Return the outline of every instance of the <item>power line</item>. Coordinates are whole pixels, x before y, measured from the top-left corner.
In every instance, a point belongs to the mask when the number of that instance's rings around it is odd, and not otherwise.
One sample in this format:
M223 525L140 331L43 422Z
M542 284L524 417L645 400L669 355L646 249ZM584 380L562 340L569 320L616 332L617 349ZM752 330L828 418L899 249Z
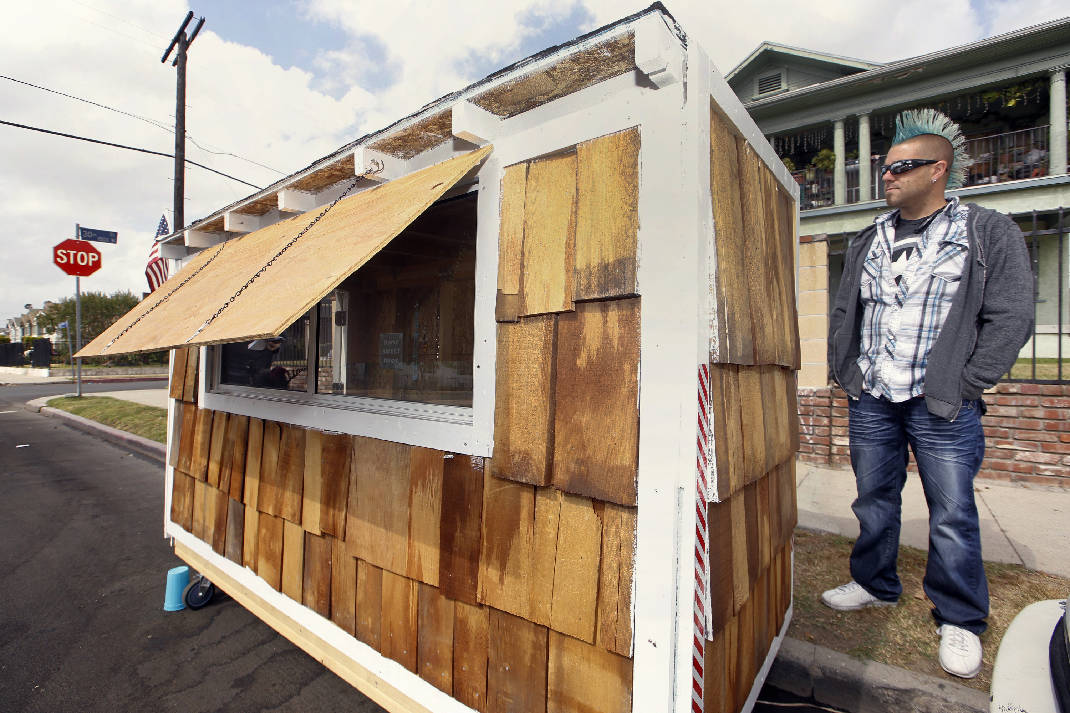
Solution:
M146 34L167 41L167 36L155 32L122 16L94 7L79 0L71 0L69 1L88 9L109 16L134 27Z
M152 119L128 112L84 98L22 80L9 76L0 74L0 78L47 92L85 103L148 123L169 132L173 133L173 129L162 123Z
M0 119L0 124L6 125L47 134L59 136L133 151L170 158L174 159L174 154L172 154L90 138L7 121ZM184 162L217 174L259 190L261 187L199 163L186 159Z
M54 89L22 80L9 76L0 74L0 78L40 90L84 103L142 121L173 134L173 128L156 120L135 114L104 104ZM283 172L266 165L231 152L213 150L200 143L187 133L187 139L201 150L214 155L230 156L281 175L285 175Z

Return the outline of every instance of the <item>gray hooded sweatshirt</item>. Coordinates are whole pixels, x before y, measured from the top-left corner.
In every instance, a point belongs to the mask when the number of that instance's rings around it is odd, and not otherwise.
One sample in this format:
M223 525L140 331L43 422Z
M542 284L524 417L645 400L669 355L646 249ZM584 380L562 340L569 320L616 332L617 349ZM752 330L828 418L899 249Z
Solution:
M1034 284L1028 252L1021 231L1010 218L995 211L970 204L967 233L969 249L960 284L929 356L924 380L926 405L930 413L951 421L956 418L963 400L977 399L1009 370L1032 331L1034 315ZM858 364L863 309L860 297L862 265L876 232L875 226L869 226L851 239L844 260L844 271L830 317L828 347L828 358L834 380L853 399L859 399L862 389L863 376Z

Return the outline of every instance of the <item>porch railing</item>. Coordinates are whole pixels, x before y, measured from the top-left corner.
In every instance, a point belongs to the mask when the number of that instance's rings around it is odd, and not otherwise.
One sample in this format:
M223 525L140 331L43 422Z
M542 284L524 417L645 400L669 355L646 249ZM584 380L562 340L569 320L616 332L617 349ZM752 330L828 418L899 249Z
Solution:
M967 151L973 161L967 170L965 186L987 184L1049 175L1049 128L1047 124L1026 129L976 137L967 139ZM834 205L834 172L811 168L791 172L800 187L800 210L806 210ZM846 161L846 202L853 203L868 200L881 200L884 196L884 185L880 175L880 166L885 157L874 156L870 163L870 196L862 197L860 190L860 160L854 159Z
M834 177L831 171L813 168L807 168L792 172L793 177L800 187L800 210L805 210L834 205Z
M1048 124L1027 129L967 139L967 149L974 162L967 169L966 186L1001 182L1048 175L1049 159L1048 143L1049 129Z

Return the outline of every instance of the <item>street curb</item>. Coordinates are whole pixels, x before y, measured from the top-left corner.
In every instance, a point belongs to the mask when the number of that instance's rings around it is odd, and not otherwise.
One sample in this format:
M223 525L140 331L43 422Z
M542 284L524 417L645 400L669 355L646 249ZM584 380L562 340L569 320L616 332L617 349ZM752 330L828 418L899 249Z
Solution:
M128 449L140 455L164 464L166 460L166 450L165 445L149 439L101 424L71 413L43 405L55 396L32 400L26 403L26 408L52 418L57 418L64 421L70 426L78 430L98 436L105 440Z
M886 711L909 711L921 713L989 713L989 694L951 681L868 660L862 660L817 645L786 637L766 679L768 685L804 698L811 698L819 703L854 713L882 713Z

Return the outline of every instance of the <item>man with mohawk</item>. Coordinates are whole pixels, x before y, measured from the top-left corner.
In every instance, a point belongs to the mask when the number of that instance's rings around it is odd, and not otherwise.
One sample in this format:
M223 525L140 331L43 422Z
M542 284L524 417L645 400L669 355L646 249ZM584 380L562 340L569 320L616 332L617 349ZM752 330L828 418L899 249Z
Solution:
M973 484L984 455L983 394L1012 366L1031 331L1033 319L1033 279L1024 239L1016 224L1000 213L945 197L945 190L960 187L969 161L961 131L948 117L929 109L902 112L896 119L897 131L881 171L888 206L893 207L851 240L845 257L843 274L830 319L829 360L834 379L849 396L849 442L858 495L852 506L861 529L850 559L851 582L823 593L822 602L838 611L896 604L902 589L896 570L901 518L901 492L907 476L908 447L913 452L929 509L929 550L924 585L940 635L940 666L953 675L972 679L981 669L982 648L979 636L985 629L989 603Z

